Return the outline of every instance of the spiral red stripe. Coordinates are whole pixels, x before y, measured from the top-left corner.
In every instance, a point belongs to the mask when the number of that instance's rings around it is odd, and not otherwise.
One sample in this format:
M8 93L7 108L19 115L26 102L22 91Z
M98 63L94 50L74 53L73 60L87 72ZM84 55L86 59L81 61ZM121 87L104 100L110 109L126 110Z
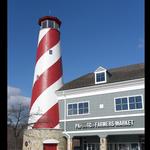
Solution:
M37 62L40 57L48 50L54 46L59 42L60 38L59 39L60 33L60 32L54 29L50 29L46 34L41 40L40 42L37 50L36 61Z
M33 128L42 128L44 126L46 128L53 128L58 124L59 120L58 107L58 103L57 103L52 107L44 114L42 116L34 125Z
M30 113L31 117L29 119L29 124L31 123L33 128L58 128L59 124L59 112L57 96L55 92L60 88L61 88L63 84L62 79L62 63L60 49L60 33L55 21L53 20L52 21L52 23L49 28L49 24L41 24L42 27L39 33L38 45L36 59L36 64L35 68L33 84L31 101L30 106ZM52 53L48 53L50 49ZM53 21L55 22L54 24Z
M62 64L61 57L55 64L50 67L49 68L49 69L44 72L35 83L32 90L32 95L30 107L31 108L33 104L36 100L39 95L45 90L59 79L62 75Z

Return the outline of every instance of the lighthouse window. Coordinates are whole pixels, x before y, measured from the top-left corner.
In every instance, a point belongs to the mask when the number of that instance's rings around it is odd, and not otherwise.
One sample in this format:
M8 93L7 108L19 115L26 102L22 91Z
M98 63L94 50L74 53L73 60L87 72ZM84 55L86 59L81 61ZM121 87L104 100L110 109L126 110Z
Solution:
M49 50L49 54L52 54L52 50Z
M48 22L44 21L42 22L41 23L41 27L43 28L47 28L47 23Z
M55 21L45 20L46 21L42 21L41 24L41 28L54 28L59 30L59 26Z

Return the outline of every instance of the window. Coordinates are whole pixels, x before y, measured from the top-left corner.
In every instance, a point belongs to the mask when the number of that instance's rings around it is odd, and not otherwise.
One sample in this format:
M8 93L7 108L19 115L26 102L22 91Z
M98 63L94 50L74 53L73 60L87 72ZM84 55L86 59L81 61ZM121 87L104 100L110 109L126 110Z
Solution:
M96 82L106 81L105 80L105 73L103 72L101 73L97 73L96 76Z
M89 112L89 106L88 102L80 102L78 103L68 104L68 115L74 115L79 114L77 115L84 114L88 114Z
M83 114L88 113L88 103L86 102L84 103L79 103L79 114Z
M45 20L41 22L41 28L54 28L59 30L59 25L54 21L49 20Z
M95 73L95 84L103 83L107 82L107 78L106 73L107 75L107 70L104 68L100 66L101 67L98 67L94 73Z
M142 101L141 96L137 96L133 97L129 97L129 105L130 109L141 109L142 107Z
M136 109L134 110L141 109L142 109L142 96L128 96L130 97L116 98L115 99L115 110L117 111L128 110L132 110Z
M116 102L116 110L128 110L128 107L127 98L119 98L115 100Z
M68 104L68 115L72 115L77 114L77 104Z

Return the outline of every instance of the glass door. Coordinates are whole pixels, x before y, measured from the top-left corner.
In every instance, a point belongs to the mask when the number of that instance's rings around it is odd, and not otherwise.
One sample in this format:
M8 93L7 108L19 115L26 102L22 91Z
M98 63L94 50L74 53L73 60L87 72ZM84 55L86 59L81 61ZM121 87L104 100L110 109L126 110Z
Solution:
M91 144L88 143L86 144L84 144L84 150L99 150L99 144L95 143L89 143Z
M119 149L120 150L129 150L129 144L120 144L118 145Z
M139 143L135 143L137 142L133 143L112 143L108 144L108 150L140 150L140 148Z
M130 148L130 150L140 150L138 143L131 143Z

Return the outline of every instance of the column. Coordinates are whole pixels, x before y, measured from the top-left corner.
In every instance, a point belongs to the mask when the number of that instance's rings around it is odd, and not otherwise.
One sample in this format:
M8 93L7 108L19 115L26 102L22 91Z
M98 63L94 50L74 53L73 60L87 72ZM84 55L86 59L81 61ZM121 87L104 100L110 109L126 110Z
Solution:
M100 137L100 150L107 150L107 138L105 137Z
M73 139L72 138L68 138L67 141L67 150L73 150Z

